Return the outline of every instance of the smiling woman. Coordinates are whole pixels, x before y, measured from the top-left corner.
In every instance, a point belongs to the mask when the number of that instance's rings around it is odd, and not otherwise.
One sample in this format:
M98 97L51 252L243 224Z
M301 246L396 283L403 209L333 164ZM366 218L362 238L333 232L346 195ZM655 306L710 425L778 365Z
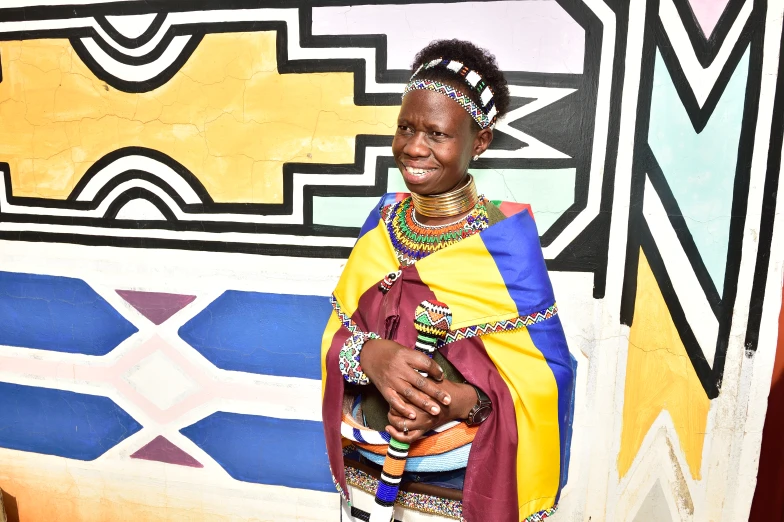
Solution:
M467 167L491 146L495 122L507 112L510 92L493 56L467 41L435 41L416 55L411 79L405 90L392 147L397 166L411 194L387 194L368 217L332 298L334 311L323 338L322 353L324 427L333 478L346 503L344 513L350 519L388 522L393 518L407 522L422 520L420 511L448 519L508 522L538 520L554 511L566 477L572 413L571 400L575 376L532 217L526 210L508 217L479 193Z

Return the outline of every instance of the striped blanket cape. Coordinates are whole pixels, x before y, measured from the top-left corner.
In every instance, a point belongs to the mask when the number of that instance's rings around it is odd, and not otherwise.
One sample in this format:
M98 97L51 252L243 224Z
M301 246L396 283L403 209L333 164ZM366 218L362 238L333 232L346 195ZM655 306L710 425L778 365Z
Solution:
M344 382L338 361L339 350L350 334L346 320L364 330L413 348L417 337L413 321L416 306L426 299L446 303L452 312L452 328L439 350L467 380L482 389L492 401L494 411L473 435L463 490L463 517L469 521L517 522L549 512L557 503L567 477L575 375L534 222L528 210L523 210L458 243L438 251L406 268L388 292L379 291L380 280L400 267L380 213L383 204L400 197L388 194L367 218L332 297L337 306L327 325L322 342L322 410L328 455L335 484L345 498L348 490L343 460Z

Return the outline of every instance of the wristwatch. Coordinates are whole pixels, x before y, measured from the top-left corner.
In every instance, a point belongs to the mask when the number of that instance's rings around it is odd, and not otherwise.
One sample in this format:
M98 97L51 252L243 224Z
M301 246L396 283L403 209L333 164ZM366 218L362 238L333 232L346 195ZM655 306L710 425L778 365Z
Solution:
M472 386L475 390L477 394L478 400L477 404L471 409L465 422L469 426L477 426L486 420L492 411L492 404L489 398L482 390L470 383L465 383Z

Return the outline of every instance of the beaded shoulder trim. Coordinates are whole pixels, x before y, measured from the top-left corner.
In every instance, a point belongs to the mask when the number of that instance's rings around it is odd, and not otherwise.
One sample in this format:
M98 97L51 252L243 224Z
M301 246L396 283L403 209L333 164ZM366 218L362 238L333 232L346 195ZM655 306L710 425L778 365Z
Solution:
M446 335L443 341L439 341L439 347L472 337L478 337L491 334L512 331L543 322L558 315L558 307L555 303L551 306L539 311L512 319L492 322L450 330ZM359 330L355 322L341 310L340 306L334 296L330 296L330 301L343 326L353 334Z

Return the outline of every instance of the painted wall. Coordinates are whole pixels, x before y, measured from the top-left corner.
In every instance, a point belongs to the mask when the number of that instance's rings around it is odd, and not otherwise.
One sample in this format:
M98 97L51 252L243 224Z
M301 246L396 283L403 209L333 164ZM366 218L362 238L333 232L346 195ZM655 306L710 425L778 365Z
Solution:
M380 194L401 188L389 148L407 67L415 52L435 37L467 37L495 53L510 82L514 110L497 126L496 140L473 172L487 197L532 204L567 335L579 368L569 483L554 521L740 521L749 518L778 334L784 248L777 196L781 162L784 86L780 80L783 0L547 0L479 2L319 1L62 2L79 5L36 6L29 0L9 0L0 9L0 415L0 483L9 517L24 521L338 520L339 503L326 464L320 420L319 339L330 310L328 299L361 224Z

